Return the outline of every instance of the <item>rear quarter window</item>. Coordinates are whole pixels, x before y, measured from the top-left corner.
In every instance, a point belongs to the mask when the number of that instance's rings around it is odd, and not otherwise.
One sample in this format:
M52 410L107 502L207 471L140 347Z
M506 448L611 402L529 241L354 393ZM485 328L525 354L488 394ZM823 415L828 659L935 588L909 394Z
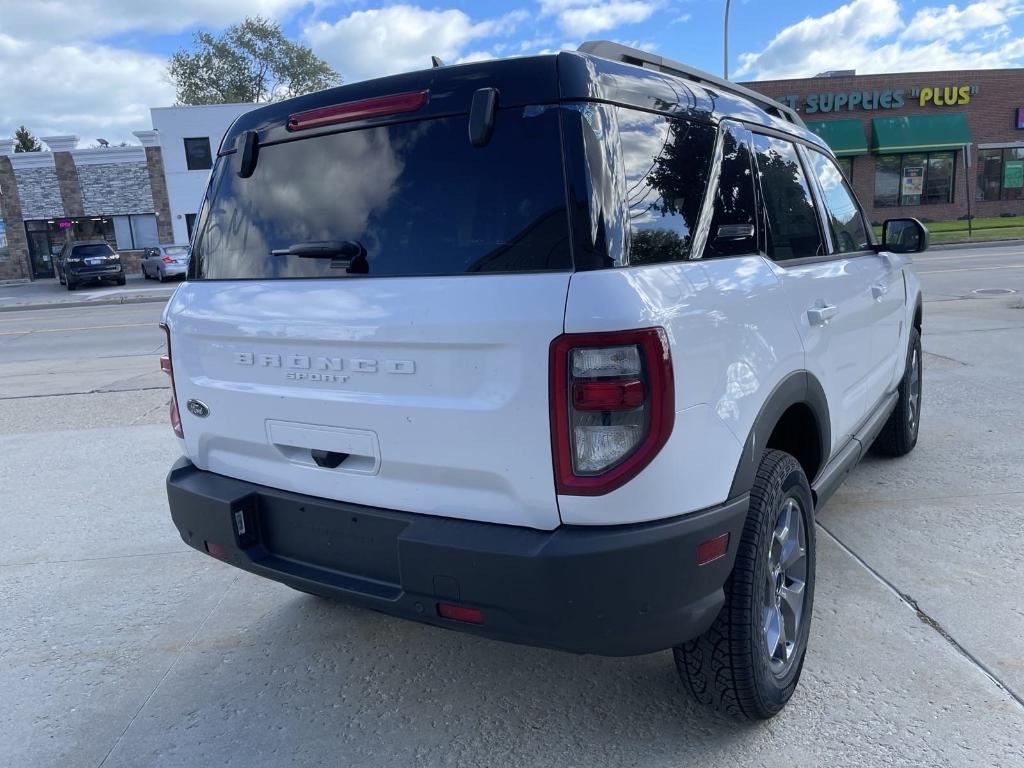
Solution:
M109 245L104 243L98 243L96 244L91 244L75 246L72 251L72 255L76 257L86 257L107 256L114 252Z
M571 258L557 110L499 109L492 136L486 147L473 147L468 138L468 116L437 118L335 133L260 147L256 169L249 179L237 176L239 156L231 153L218 160L191 260L192 277L199 279L247 279L348 277L355 273L365 277L571 270ZM338 260L274 255L270 252L316 241L350 242L365 250L365 261L358 270Z

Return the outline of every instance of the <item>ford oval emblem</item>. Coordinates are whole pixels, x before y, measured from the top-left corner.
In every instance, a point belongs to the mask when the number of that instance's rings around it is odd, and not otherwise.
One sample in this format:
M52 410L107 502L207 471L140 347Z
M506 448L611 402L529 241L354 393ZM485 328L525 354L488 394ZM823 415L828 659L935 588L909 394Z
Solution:
M201 418L206 418L209 414L209 407L199 400L191 399L187 402L186 406L189 412L195 416Z

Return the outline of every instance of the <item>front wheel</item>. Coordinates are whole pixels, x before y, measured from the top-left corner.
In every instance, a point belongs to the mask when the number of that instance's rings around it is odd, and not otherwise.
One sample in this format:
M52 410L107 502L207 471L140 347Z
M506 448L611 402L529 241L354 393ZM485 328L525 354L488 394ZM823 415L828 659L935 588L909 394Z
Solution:
M919 331L912 326L906 367L898 391L898 399L895 407L871 447L872 451L878 454L890 456L903 456L913 450L917 442L920 425L923 370L922 349Z
M807 647L813 602L815 570L815 538L813 499L808 481L797 459L782 451L770 450L763 455L750 496L750 507L732 573L724 586L725 604L711 628L703 635L673 649L678 673L698 701L739 719L767 719L778 713L791 698L799 679Z

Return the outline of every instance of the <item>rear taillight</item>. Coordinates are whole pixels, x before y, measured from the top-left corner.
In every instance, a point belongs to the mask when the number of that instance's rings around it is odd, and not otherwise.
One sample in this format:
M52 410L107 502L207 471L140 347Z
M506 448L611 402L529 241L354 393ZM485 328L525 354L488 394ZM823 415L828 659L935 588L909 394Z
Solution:
M166 354L160 357L160 367L163 372L169 375L171 381L172 395L170 402L170 419L173 430L176 436L180 438L184 438L180 414L178 407L174 382L172 358L171 353L171 341L168 327L162 323L160 326L165 333L166 339Z
M173 261L175 260L168 256L164 256L162 260L164 264L165 263L169 264L175 262Z
M417 91L378 97L319 108L291 114L288 119L287 128L292 131L302 130L363 119L413 111L423 106L428 101L428 91Z
M552 341L550 366L551 384L551 429L557 493L572 495L597 495L606 493L624 484L638 473L652 460L668 439L674 422L674 390L672 364L666 332L661 327L626 331L563 335Z

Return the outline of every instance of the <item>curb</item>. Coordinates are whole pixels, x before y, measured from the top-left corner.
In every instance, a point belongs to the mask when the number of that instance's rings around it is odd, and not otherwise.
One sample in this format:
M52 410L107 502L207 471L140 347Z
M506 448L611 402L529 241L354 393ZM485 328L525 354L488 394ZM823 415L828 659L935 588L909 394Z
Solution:
M971 242L951 243L929 245L928 250L944 250L971 249L991 247L1003 247L1015 245L1020 245L1024 248L1024 239L1015 238L1000 240L988 240Z
M168 301L171 294L155 296L142 296L138 297L122 296L114 298L74 301L39 303L0 306L0 313L6 312L61 308L77 308L90 306L123 305L164 302Z

